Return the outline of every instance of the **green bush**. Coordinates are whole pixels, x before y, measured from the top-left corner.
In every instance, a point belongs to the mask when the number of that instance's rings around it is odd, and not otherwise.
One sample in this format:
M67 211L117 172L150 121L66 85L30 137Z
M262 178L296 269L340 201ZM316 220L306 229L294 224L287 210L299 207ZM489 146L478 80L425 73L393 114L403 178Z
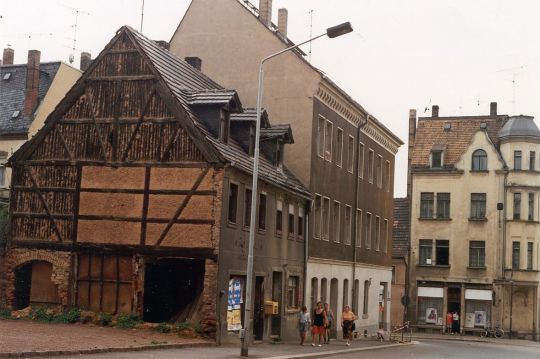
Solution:
M32 309L31 316L32 319L40 322L53 323L61 323L72 324L78 322L80 318L80 309L75 307L70 309L70 310L59 313L55 313L51 310L44 307L40 307L36 309Z
M168 333L172 330L171 329L170 325L164 322L160 323L159 323L156 329L159 332L164 333Z
M32 307L31 318L34 320L41 322L45 322L50 323L55 322L55 315L51 312L49 312L46 308L42 307L38 307L40 308L34 309Z
M191 328L193 326L188 322L179 322L181 323L177 323L176 326L177 330L180 331Z
M0 310L0 318L3 319L11 319L11 311L7 309L3 309L5 310Z
M134 328L137 324L142 323L142 322L136 314L120 314L117 319L117 327L125 329L129 329Z
M113 318L111 314L110 313L102 312L100 314L99 312L98 323L102 326L107 326L111 324Z
M76 307L72 307L69 311L65 312L63 312L55 316L53 321L57 323L65 323L72 324L78 322L80 318L80 309Z

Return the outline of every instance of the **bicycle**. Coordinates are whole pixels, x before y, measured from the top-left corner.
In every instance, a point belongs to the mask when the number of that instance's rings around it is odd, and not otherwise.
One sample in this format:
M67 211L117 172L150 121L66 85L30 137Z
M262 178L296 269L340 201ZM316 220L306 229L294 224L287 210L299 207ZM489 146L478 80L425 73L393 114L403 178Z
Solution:
M488 337L492 337L500 339L501 338L504 336L504 330L502 329L498 326L494 327L496 328L485 328L481 333L481 337L485 338Z

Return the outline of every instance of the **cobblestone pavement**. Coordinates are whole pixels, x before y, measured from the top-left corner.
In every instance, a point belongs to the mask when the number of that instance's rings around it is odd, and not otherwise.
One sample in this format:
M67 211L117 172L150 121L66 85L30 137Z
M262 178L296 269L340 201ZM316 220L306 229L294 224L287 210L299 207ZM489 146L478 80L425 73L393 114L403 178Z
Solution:
M206 343L211 345L214 343L196 339L183 339L174 334L165 334L147 330L136 330L98 327L100 326L76 324L48 324L19 320L0 320L0 357L8 353L55 351L78 351L113 348L134 348L152 345L169 344L191 344L200 345Z

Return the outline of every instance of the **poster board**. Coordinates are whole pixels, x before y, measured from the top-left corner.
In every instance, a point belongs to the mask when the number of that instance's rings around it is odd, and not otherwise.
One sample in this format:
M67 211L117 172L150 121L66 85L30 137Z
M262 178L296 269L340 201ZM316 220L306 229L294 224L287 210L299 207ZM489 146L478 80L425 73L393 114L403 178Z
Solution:
M427 308L426 313L426 318L425 322L428 324L437 324L438 315L437 310L436 308Z

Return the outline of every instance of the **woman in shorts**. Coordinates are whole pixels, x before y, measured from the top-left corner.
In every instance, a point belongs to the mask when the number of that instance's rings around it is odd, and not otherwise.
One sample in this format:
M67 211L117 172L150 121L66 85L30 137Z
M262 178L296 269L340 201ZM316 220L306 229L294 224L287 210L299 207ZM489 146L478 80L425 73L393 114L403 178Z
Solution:
M315 341L317 335L319 340L318 345L321 348L325 330L324 324L326 320L325 312L322 303L318 302L316 307L313 312L312 340L312 346L316 346Z

